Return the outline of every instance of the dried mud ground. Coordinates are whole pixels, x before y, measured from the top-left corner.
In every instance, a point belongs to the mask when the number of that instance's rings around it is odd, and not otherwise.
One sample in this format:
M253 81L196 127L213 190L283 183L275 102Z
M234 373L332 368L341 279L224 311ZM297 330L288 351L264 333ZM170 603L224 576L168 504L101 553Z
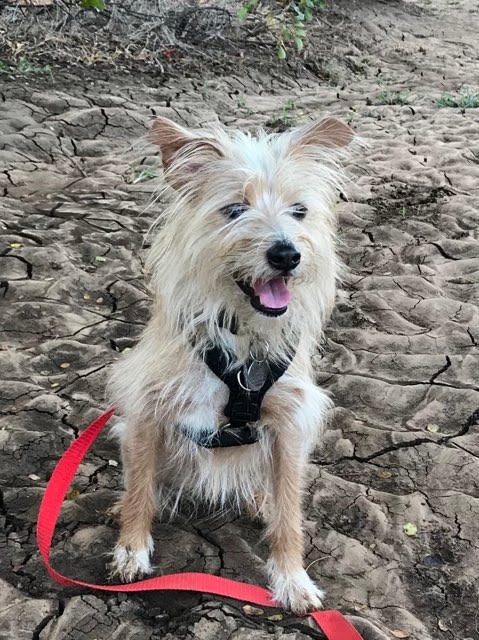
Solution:
M299 121L328 112L343 116L369 143L369 149L350 164L348 197L338 208L341 251L350 270L327 333L324 357L317 356L317 379L332 393L336 406L331 425L312 462L305 504L309 573L328 591L327 607L345 611L367 640L404 637L419 640L478 640L479 552L479 359L479 237L479 109L439 108L434 100L479 81L477 54L479 15L476 2L353 2L344 26L344 44L333 42L331 60L338 53L335 80L323 84L311 78L273 79L243 68L236 77L173 79L147 85L141 78L53 76L44 80L5 81L1 89L0 249L1 367L0 639L8 640L100 640L323 638L307 621L274 611L249 616L238 603L199 594L155 593L128 597L62 589L48 578L36 550L34 531L38 506L48 479L64 448L107 406L104 391L109 365L134 344L148 316L149 300L143 273L144 235L163 203L148 206L159 179L150 179L159 163L156 151L142 139L153 114L163 114L191 126L218 119L228 125L251 127L280 119ZM76 477L61 515L53 552L54 565L73 577L100 582L106 580L106 560L118 530L105 514L122 486L117 446L102 436ZM266 552L258 523L229 514L155 525L158 572L196 570L263 584ZM393 90L410 92L392 104L380 104Z

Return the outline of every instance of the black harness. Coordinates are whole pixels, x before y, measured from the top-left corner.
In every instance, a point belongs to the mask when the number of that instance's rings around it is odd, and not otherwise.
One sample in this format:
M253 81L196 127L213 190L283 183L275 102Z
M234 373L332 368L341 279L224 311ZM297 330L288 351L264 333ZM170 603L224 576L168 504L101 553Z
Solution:
M229 390L229 398L223 412L228 421L226 425L213 433L206 431L193 434L189 431L182 429L183 433L200 446L211 449L216 448L238 446L257 443L259 436L255 423L259 421L261 413L261 404L266 393L271 387L287 370L294 356L294 352L289 353L286 360L274 361L267 358L267 352L261 360L251 354L244 365L232 369L228 366L231 361L231 355L218 345L212 345L204 351L204 362L219 379L226 384Z

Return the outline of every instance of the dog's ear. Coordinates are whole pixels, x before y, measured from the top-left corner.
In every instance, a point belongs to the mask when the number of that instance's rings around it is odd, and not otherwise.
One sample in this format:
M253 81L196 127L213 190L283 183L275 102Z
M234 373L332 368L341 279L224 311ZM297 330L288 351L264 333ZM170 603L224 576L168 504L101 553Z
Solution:
M355 136L354 132L347 124L336 118L332 117L328 117L320 121L300 127L293 132L292 139L292 152L299 152L306 147L312 145L317 147L336 148L344 147L350 144Z
M205 137L199 132L190 131L163 117L158 117L152 124L149 134L149 139L160 148L162 156L162 163L165 170L165 176L174 188L182 186L197 171L209 161L221 157L222 153L217 142L212 138Z

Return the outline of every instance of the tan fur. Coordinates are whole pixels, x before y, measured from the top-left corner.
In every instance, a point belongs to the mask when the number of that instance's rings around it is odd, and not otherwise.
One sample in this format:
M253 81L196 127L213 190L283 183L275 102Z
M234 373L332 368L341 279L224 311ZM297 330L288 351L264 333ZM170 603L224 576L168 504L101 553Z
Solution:
M333 118L279 135L227 133L221 130L190 132L161 117L152 126L151 139L160 146L168 182L177 192L162 217L148 260L154 297L152 318L137 346L116 365L111 384L113 399L124 420L115 428L121 442L126 490L120 504L121 533L113 558L113 571L128 580L149 569L151 523L155 510L175 512L182 494L220 509L226 505L248 506L263 515L271 547L268 567L274 598L297 613L320 606L322 594L304 572L301 499L308 456L316 443L331 403L325 393L314 384L310 357L317 344L334 302L335 284L339 267L335 252L335 225L333 207L341 179L339 162L343 148L354 136L348 126ZM204 428L213 433L227 422L222 411L228 400L228 389L203 362L203 349L211 341L233 351L231 367L247 361L250 351L267 352L270 359L283 359L293 345L296 351L292 364L265 396L258 425L260 437L256 444L208 451L178 430L179 423L193 435ZM271 318L257 311L235 281L262 282L275 276L264 255L274 241L291 240L301 253L301 262L287 282L293 297L284 316ZM249 208L236 220L226 220L221 207L245 201ZM217 320L222 310L228 319L235 316L240 324L237 336L222 327ZM290 208L300 202L308 208L304 221L293 218Z

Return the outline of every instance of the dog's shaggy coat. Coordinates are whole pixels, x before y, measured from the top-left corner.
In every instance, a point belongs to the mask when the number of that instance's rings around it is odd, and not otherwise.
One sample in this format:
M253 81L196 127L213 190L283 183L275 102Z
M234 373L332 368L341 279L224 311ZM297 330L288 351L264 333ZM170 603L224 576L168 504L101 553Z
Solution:
M264 518L271 549L268 570L274 599L297 613L321 606L322 593L308 577L302 565L303 545L301 498L308 455L316 443L330 405L327 394L315 385L310 361L334 302L338 263L336 255L334 205L342 181L341 154L354 137L350 127L333 118L279 134L251 136L240 132L188 131L161 117L152 125L151 138L160 147L167 180L175 195L161 217L161 226L152 245L148 260L154 298L152 317L137 346L117 364L111 382L113 400L123 418L115 430L120 438L126 490L119 504L121 534L113 555L113 571L126 581L151 570L150 557L153 546L150 530L156 509L175 508L184 492L212 506L249 505ZM223 412L228 399L228 387L204 364L204 351L211 343L231 352L231 368L246 362L251 352L273 360L284 360L292 349L296 353L288 369L263 397L258 443L211 450L195 444L195 434L206 431L213 433L227 422ZM281 272L272 267L266 251L280 242L300 253L300 264ZM253 306L253 301L273 300L271 310ZM235 334L229 328L232 320L239 326Z

